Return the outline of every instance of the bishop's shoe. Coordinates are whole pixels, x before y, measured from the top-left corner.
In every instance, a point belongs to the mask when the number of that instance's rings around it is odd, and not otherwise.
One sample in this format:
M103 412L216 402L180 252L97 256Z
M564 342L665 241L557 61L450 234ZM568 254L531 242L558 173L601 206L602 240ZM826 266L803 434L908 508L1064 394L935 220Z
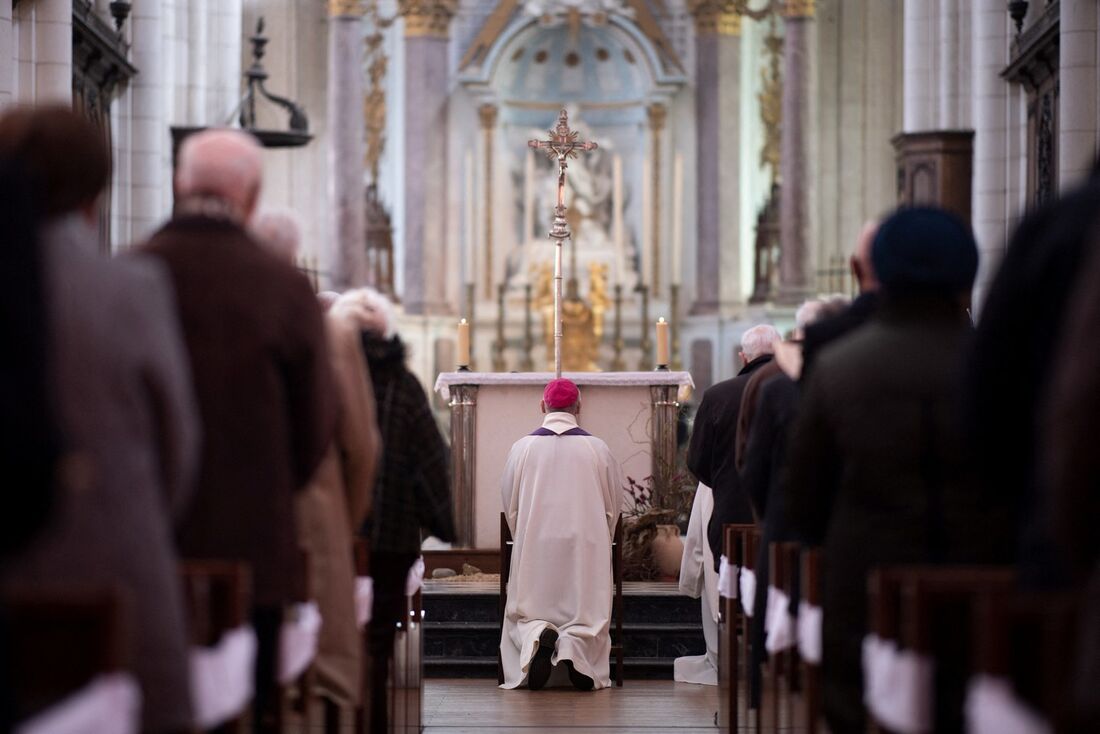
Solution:
M577 671L574 666L571 660L564 660L571 683L577 690L584 691L591 691L594 687L594 683L593 679Z
M558 637L558 632L547 626L539 637L539 646L530 665L528 675L528 689L533 690L541 690L549 680L552 670L551 659L553 655Z

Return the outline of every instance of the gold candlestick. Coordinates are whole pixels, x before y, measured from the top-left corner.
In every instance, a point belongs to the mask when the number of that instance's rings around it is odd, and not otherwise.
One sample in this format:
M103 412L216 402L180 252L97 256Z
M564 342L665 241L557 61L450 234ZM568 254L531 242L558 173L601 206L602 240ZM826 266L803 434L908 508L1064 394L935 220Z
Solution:
M493 352L492 361L494 371L499 372L506 371L506 364L504 358L505 341L504 336L505 310L505 303L506 285L502 283L498 287L498 302L497 333L493 345Z
M534 343L533 332L532 309L533 302L532 295L532 287L529 282L524 286L525 296L525 307L523 351L524 355L521 364L521 371L534 371L534 364L532 354Z
M680 355L680 333L679 322L680 320L678 306L679 306L679 284L670 284L670 317L671 347L671 369L678 371L682 369L682 363Z
M645 371L651 369L652 351L652 343L649 331L649 288L644 284L639 284L636 289L639 293L641 302L641 339L640 343L641 355L639 362L639 371Z
M622 285L617 283L614 287L614 304L615 308L614 317L614 331L613 340L614 356L611 365L611 371L625 371L625 364L622 356L624 345L624 341L622 333Z

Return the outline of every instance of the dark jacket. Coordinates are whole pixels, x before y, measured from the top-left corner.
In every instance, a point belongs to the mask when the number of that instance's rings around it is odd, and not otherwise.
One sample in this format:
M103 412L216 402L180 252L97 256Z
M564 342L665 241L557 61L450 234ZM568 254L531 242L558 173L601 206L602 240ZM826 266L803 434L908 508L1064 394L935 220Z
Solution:
M829 344L864 325L874 315L878 302L878 294L874 292L863 292L858 295L846 309L832 317L826 318L809 325L805 329L802 350L803 362L799 381L805 384L820 352Z
M397 336L388 341L364 332L362 340L371 375L377 407L378 421L384 449L374 491L373 510L363 526L363 532L370 540L373 552L419 554L422 541L421 527L441 540L450 542L456 539L449 478L449 454L433 415L426 395L418 380L405 366L405 347Z
M826 714L834 731L862 730L862 696L861 643L866 628L866 577L872 567L883 564L939 562L994 562L1007 560L1008 514L1004 495L983 491L973 479L959 417L962 357L971 331L954 304L931 301L896 307L883 303L878 316L867 325L826 349L804 389L791 443L787 513L794 529L812 543L823 543L825 557L823 655Z
M204 440L199 481L192 506L180 530L181 553L188 558L226 558L247 561L252 565L254 602L262 607L290 602L302 591L292 494L305 488L333 437L337 414L334 382L328 359L321 311L307 280L289 265L268 254L238 226L226 220L195 216L175 219L154 235L143 251L166 262L173 281L201 415Z
M1056 348L1062 336L1070 295L1084 268L1086 255L1100 219L1100 177L1094 177L1090 183L1027 217L1017 229L983 306L967 374L966 404L970 439L980 476L990 489L1015 499L1020 523L1019 552L1024 580L1030 585L1050 585L1065 582L1064 560L1058 557L1055 542L1048 532L1050 511L1036 466L1036 450L1041 434L1036 427L1054 369Z
M752 509L748 498L740 489L734 451L739 409L744 388L755 371L772 360L771 354L758 357L744 366L735 377L718 383L706 390L696 413L687 456L687 466L699 481L712 488L715 503L708 529L710 548L721 549L721 526L726 523L753 523ZM720 558L721 550L715 553L716 564Z

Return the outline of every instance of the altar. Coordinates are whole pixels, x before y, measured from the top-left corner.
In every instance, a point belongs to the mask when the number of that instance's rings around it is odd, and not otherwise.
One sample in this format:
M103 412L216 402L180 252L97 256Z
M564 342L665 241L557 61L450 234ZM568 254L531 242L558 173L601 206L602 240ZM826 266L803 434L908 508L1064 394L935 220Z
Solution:
M458 371L439 374L435 388L451 409L452 486L458 535L456 547L490 549L499 547L501 500L499 481L512 443L541 426L540 401L545 384L555 377L552 372L488 373ZM689 372L654 371L650 372L564 373L580 387L582 403L579 425L605 441L622 468L623 476L643 485L675 465L677 407L694 386Z

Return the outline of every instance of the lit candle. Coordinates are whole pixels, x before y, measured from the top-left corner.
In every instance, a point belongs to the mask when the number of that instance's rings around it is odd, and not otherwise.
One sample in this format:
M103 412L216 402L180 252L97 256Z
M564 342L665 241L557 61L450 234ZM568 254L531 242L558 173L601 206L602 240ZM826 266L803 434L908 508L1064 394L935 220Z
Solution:
M672 283L676 285L681 284L683 248L683 189L684 177L682 153L677 151L674 162L672 230L672 261L671 265Z
M457 335L457 362L460 367L465 367L469 365L470 361L470 329L469 324L464 317L458 324Z
M642 226L640 261L643 266L643 279L647 285L652 283L652 260L650 251L652 218L651 217L651 192L650 187L651 169L648 157L643 159L641 189Z
M613 236L615 251L615 283L621 285L625 276L625 265L623 217L623 186L622 159L620 155L615 155L613 162Z
M464 256L465 283L470 284L475 282L475 201L473 152L468 151L465 158L465 192L466 196L465 227L465 247Z
M656 333L657 357L656 361L658 366L666 366L670 363L669 336L669 325L662 316L656 324Z

